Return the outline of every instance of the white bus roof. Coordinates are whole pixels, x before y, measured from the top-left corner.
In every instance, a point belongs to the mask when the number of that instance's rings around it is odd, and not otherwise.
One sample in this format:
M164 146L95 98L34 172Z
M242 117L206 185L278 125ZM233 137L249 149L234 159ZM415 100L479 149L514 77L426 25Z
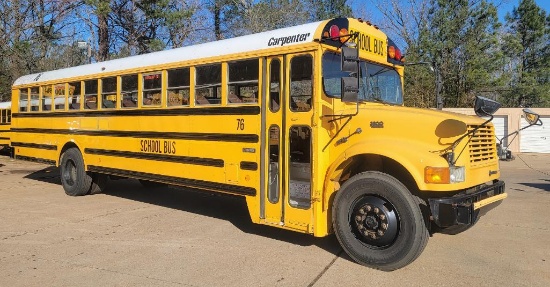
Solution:
M23 76L19 78L14 82L14 86L51 81L57 79L61 79L121 71L147 66L175 63L188 60L219 56L270 48L277 46L290 46L313 41L317 30L324 21L311 23L285 28L254 34L228 39L156 52L113 60L57 70Z

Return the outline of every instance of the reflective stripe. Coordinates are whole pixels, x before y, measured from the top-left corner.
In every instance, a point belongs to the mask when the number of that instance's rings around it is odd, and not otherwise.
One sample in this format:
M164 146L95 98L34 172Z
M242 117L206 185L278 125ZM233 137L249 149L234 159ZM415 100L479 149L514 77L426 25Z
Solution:
M504 193L497 195L474 203L474 210L478 209L482 207L490 204L504 199L508 197L507 193Z

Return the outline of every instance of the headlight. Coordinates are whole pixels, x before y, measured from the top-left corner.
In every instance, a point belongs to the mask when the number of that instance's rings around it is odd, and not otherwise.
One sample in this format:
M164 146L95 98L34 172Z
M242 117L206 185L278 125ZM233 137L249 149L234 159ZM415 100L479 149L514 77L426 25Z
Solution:
M455 183L464 182L465 180L465 167L463 166L458 167L454 166L456 167L450 167L450 181L451 183Z
M458 167L425 167L425 183L445 184L463 182L465 181L465 168L462 166Z

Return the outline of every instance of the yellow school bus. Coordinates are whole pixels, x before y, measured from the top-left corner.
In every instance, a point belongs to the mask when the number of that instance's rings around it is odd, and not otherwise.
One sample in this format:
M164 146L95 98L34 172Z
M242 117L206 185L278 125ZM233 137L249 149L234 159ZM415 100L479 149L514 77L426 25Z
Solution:
M9 150L10 140L10 135L11 113L11 102L1 102L0 105L0 149L4 149L8 148Z
M426 246L430 232L465 229L473 225L482 213L500 203L506 196L500 176L493 125L480 117L403 106L403 64L401 52L387 36L376 27L359 19L337 18L288 28L154 53L24 76L14 82L12 101L12 145L17 159L45 162L60 167L62 185L67 195L78 196L102 192L109 177L137 178L145 185L168 184L215 192L245 196L252 222L323 237L335 233L344 250L360 264L384 270L398 269L414 261ZM474 107L480 116L490 117L499 104L479 97Z

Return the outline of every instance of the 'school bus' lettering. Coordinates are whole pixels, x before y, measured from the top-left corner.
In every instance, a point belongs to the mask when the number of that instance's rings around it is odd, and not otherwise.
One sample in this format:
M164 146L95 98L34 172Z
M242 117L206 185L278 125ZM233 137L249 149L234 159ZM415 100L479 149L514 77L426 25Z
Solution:
M507 196L499 177L493 125L481 118L403 107L403 65L400 52L383 32L367 23L355 19L337 18L329 20L193 46L20 77L12 87L12 117L10 138L17 159L40 161L60 166L62 186L67 194L77 196L102 192L110 175L140 179L142 183L170 184L245 197L252 222L323 237L334 232L346 253L359 263L383 270L394 270L407 265L420 255L435 227L445 230L464 230L476 222L481 210L501 202ZM343 50L353 57L340 57Z
M372 36L358 31L350 30L350 34L359 33L355 40L355 42L360 50L382 56L384 56L386 52L386 46L384 41L373 37Z
M148 153L171 154L176 154L176 142L163 140L164 141L158 140L140 140L140 151L143 152Z

